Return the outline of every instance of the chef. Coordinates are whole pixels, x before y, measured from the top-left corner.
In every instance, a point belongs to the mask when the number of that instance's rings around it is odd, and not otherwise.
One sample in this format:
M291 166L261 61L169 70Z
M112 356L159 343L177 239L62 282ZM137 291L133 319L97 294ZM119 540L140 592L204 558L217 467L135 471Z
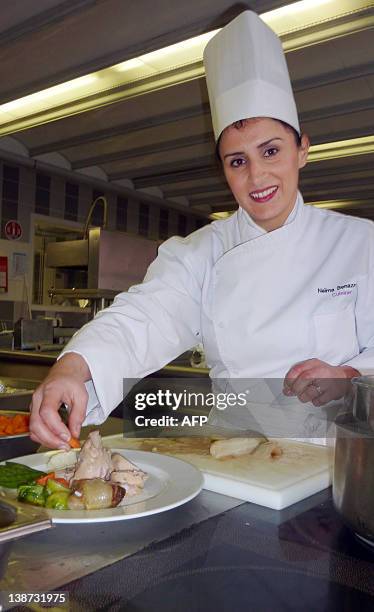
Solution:
M66 448L71 434L77 438L82 424L102 423L123 398L123 379L139 379L159 369L193 346L202 342L213 379L244 379L271 378L284 380L284 392L319 407L337 396L333 381L345 381L361 373L374 373L374 226L372 222L305 205L298 189L298 171L306 164L309 144L307 136L301 133L286 63L278 36L254 13L246 10L220 31L207 45L204 58L217 149L226 178L239 207L231 217L210 224L184 238L174 237L163 243L143 282L118 295L113 304L76 333L33 397L30 429L32 438L50 447ZM70 409L69 430L60 420L57 410L63 401Z

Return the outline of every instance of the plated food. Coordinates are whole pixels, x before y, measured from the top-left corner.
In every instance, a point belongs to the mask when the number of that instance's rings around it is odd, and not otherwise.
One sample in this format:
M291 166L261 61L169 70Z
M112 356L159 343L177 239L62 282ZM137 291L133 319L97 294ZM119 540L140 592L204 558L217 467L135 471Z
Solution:
M120 453L113 453L108 449L104 448L99 432L95 431L90 433L80 452L74 451L65 452L61 451L51 455L47 463L48 472L41 471L19 463L8 462L0 466L0 486L17 490L18 501L58 510L93 510L111 508L120 505L125 496L135 496L141 493L148 475Z
M148 476L141 491L131 496L127 491L120 504L114 507L85 510L60 510L56 508L49 507L44 510L55 524L92 524L135 519L161 513L177 507L190 501L200 493L203 485L203 476L198 468L178 458L138 450L124 449L122 445L113 445L111 449L111 455L118 454L125 457L130 463L143 471ZM21 473L20 477L23 484L31 484L40 476L45 476L54 471L56 477L60 477L65 469L77 463L78 451L72 450L67 453L59 451L49 451L22 456L15 459L15 463L9 461L0 465L0 498L11 503L17 496L17 484L14 480L14 470ZM4 467L7 467L8 483L4 482ZM109 440L104 440L107 446ZM11 470L9 474L9 465Z

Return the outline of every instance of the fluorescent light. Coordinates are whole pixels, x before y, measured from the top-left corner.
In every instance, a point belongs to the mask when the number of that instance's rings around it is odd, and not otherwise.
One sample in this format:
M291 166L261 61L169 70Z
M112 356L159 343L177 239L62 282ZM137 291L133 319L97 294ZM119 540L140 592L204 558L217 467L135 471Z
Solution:
M265 13L261 14L261 18L266 22L270 22L274 19L283 17L287 16L293 16L300 13L325 5L332 2L334 0L300 0L302 1L292 3L288 5L269 11Z
M372 204L372 200L368 199L340 199L338 200L330 200L311 202L306 202L306 204L314 206L318 208L336 209L353 208L360 208L364 207L369 208Z
M58 96L66 92L83 87L87 87L87 85L92 84L97 78L95 75L92 74L74 79L40 91L1 105L0 110L3 112L11 112L20 107L34 104L51 97Z
M158 71L167 71L173 68L187 64L197 62L201 62L204 49L207 43L219 30L215 30L163 48L148 53L121 63L112 67L119 72L128 72L134 70L140 70L140 75L144 77L148 75L143 71L150 71L150 75Z
M119 72L123 72L135 69L144 67L144 63L139 59L141 58L135 58L125 61L113 66L113 70L115 70Z
M308 156L308 162L316 162L331 159L336 159L342 157L348 157L367 154L374 153L374 135L363 137L353 139L313 145L310 148Z
M212 213L209 216L210 219L214 220L218 220L227 218L231 216L235 211L236 210L231 210L233 211L227 211Z

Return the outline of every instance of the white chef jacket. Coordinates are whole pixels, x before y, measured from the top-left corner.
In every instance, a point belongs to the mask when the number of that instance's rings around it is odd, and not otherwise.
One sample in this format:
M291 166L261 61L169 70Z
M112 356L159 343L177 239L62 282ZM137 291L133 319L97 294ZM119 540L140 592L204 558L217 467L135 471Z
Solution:
M86 359L94 383L88 384L89 400L85 424L103 422L123 398L123 379L139 379L161 368L185 351L202 341L212 378L282 378L295 363L311 358L318 358L333 365L348 364L364 373L374 373L374 222L304 205L302 195L298 194L294 209L284 225L278 229L268 233L253 222L241 207L228 219L213 222L184 238L174 236L160 246L158 256L149 267L143 282L118 295L111 306L103 311L74 335L63 353L74 351Z

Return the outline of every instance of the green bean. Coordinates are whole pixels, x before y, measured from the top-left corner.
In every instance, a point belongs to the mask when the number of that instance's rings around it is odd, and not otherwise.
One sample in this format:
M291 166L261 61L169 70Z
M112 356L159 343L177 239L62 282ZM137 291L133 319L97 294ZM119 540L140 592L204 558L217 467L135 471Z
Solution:
M12 462L6 462L5 465L0 465L0 486L7 488L17 488L19 485L28 484L34 481L41 476L45 475L45 472L40 471L18 463Z

